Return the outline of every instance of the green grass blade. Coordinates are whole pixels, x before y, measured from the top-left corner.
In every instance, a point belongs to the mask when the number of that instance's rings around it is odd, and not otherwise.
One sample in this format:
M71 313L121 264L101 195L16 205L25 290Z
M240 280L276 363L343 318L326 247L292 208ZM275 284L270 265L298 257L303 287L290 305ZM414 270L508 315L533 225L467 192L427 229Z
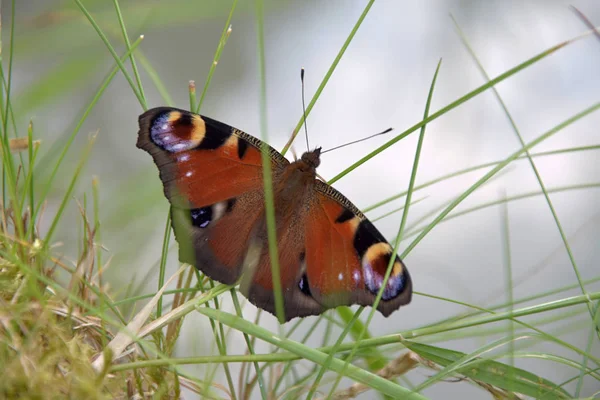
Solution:
M474 206L452 214L445 217L440 223L443 223L458 217L480 210L502 204L505 202L510 202L538 196L544 194L540 191L535 191L507 197L506 199L484 202ZM600 187L600 181L599 183L595 183L571 185L547 189L547 193L557 193L575 190L580 190L591 189ZM416 225L441 211L448 205L447 204L437 208L421 217L415 224ZM427 227L425 226L411 228L409 232L405 235L405 239L414 236ZM399 210L393 210L374 220L377 220L390 215L398 211Z
M503 303L495 304L484 309L485 308L478 307L465 303L464 306L472 308L479 309L479 311L477 312L466 314L462 314L438 321L430 325L436 325L471 317L492 311L507 307L510 303ZM577 284L571 284L555 289L516 299L513 303L513 306L519 304L538 300L544 297L553 296L557 294L571 290L579 286ZM434 298L445 301L449 299L420 292L414 292L415 294ZM600 282L600 275L598 277L585 281L586 284L591 284Z
M208 317L219 321L226 325L247 333L252 336L281 348L320 365L324 365L328 358L328 354L310 347L301 344L297 342L274 335L273 333L254 324L229 313L223 311L203 308L197 308L198 312ZM409 391L401 386L387 380L353 365L347 365L342 361L335 358L331 361L330 368L334 371L340 373L345 369L345 375L351 379L357 382L363 383L380 392L397 398L409 395ZM425 398L419 394L415 394L410 399L419 400L424 400Z
M583 280L580 273L572 251L561 223L538 170L528 150L525 153L542 191L563 242L572 267L583 294L587 293L583 284ZM496 99L502 108L510 124L518 139L521 146L525 147L525 142L518 128L507 107L496 88L494 86L492 90ZM462 40L477 66L480 72L487 81L490 81L490 78L468 41L457 22L452 18ZM591 305L588 305L591 320L593 321L594 317L593 311ZM598 336L600 339L600 331L598 331Z
M216 345L220 355L223 356L227 354L227 346L226 344L227 338L223 328L223 324L217 323L213 320L210 320L212 330ZM231 396L233 400L237 399L235 392L235 388L231 374L231 372L228 364L224 362L223 368ZM215 364L209 379L206 380L207 384L213 380L218 366L220 364ZM218 297L214 297L214 301L216 310L220 309ZM211 289L214 289L214 282L210 279L210 285ZM210 307L210 303L205 303L205 307Z
M72 193L78 180L80 174L89 157L97 135L91 136L90 142L84 151L80 161L75 169L73 176L60 204L52 222L44 238L45 246L49 246L51 244L53 235L61 218L66 206L71 198Z
M469 354L418 343L406 344L410 349L421 356L444 367L443 373L440 373L436 381L453 372L459 372L466 376L506 390L512 389L517 392L536 398L545 390L552 390L555 394L555 399L570 398L569 394L554 383L541 377L519 368L512 367L496 361L480 359L476 364L467 364L461 367L466 361L475 358L513 338L496 341L483 347L477 351ZM417 387L417 391L430 385L435 380L431 378Z
M164 104L168 106L173 107L175 103L170 94L166 86L161 79L156 71L142 51L138 51L138 60L152 81L163 100Z
M401 258L405 257L425 236L459 204L467 197L499 171L511 162L515 160L518 156L542 142L566 127L574 123L584 117L600 109L600 103L596 103L570 118L561 123L532 141L514 153L486 174L457 198L443 211L418 235L404 251Z
M263 375L257 361L253 361L253 365L257 375L257 379L262 398L264 400L268 398L266 387L264 380ZM235 289L231 289L230 291L236 312L240 318L243 318L242 311L237 294ZM250 355L255 355L254 347L250 338L247 333L243 333L244 339L246 343L247 348Z
M284 305L281 284L279 258L277 243L277 232L276 228L271 160L268 150L268 144L266 98L266 74L264 40L263 0L256 0L255 4L256 10L257 36L259 60L260 100L260 114L261 138L264 144L261 147L264 187L266 223L267 229L269 257L271 264L272 277L276 316L280 323L285 322L284 311Z
M497 84L543 59L571 43L590 34L590 32L560 43L542 52L496 77L485 84L468 93L446 106L432 114L428 118L421 121L406 130L372 152L362 158L348 167L333 178L329 180L329 184L332 184L356 168L385 150L402 139L418 129L434 120Z
M379 350L375 349L370 349L369 354L365 361L366 361L371 371L377 371L385 367L387 360ZM357 314L348 307L339 307L335 310L339 316L344 322L345 325L350 325L350 322L354 320L354 315ZM356 319L354 323L351 325L350 334L356 342L359 340L362 333L366 328L364 323L360 319ZM372 337L369 331L367 329L363 335L363 338L368 339Z
M400 225L397 238L393 246L393 250L383 280L365 324L357 341L360 342L365 335L380 302L388 281L397 255L401 237L403 233L407 218L411 199L419 163L425 131L426 125L422 125L420 134L416 149L405 205L403 216ZM437 65L429 90L424 113L424 120L428 117L430 107L438 75L441 65L441 58ZM330 399L341 380L341 373L329 392ZM345 364L350 363L358 347L354 347Z
M434 326L416 329L406 332L400 333L404 338L408 339L435 334L435 333L446 332L453 330L505 320L509 318L514 318L546 312L562 308L585 304L589 301L594 301L600 299L600 292L595 292L588 295L582 295L569 297L541 304L514 310L511 312L501 312L491 315L477 317L450 323L439 326ZM364 341L364 343L369 343L369 341Z
M590 327L590 331L588 335L588 341L586 347L586 353L583 357L582 363L582 367L580 370L580 374L577 383L575 394L576 398L580 397L581 391L583 388L584 378L586 374L587 365L590 357L595 340L598 328L600 321L600 302L596 302L596 309L594 313L594 324Z
M131 50L131 43L127 33L126 27L123 18L118 0L113 0L114 5L121 29L124 41L128 50ZM139 91L140 97L145 100L146 99L143 87L133 52L130 52L130 56L129 56L132 67L133 72L137 83L137 87Z
M331 364L333 360L336 350L342 343L345 338L349 332L353 327L355 322L359 320L360 315L364 309L364 307L361 307L355 312L344 328L343 332L339 336L336 342L333 346L332 350L329 354L326 361L321 367L307 395L306 399L309 400L313 398L315 394L321 380L327 370L331 369Z
M140 92L136 87L125 67L123 63L106 36L92 16L87 10L80 0L74 0L77 5L81 11L88 20L95 30L100 38L104 43L107 48L113 57L119 68L122 72L125 78L129 84L131 89L138 100L140 104L144 111L147 110L147 105L145 99ZM128 51L128 57L130 57L133 51Z
M163 238L159 270L158 283L158 287L157 291L161 289L164 285L166 273L166 265L169 247L170 238L171 234L171 207L169 207L169 211L167 216ZM158 319L162 316L163 298L161 295L157 302L156 311L156 315Z
M58 158L49 178L46 180L45 187L37 206L34 214L37 215L52 186L54 180L60 166L76 136L87 118L118 71L118 67L114 67L107 77L102 83L93 98L75 127L73 131L64 144L61 145L62 149L59 154ZM133 52L141 42L144 37L140 37L131 47L130 51L128 51L121 59L126 59L129 55L129 53Z
M482 169L495 166L504 160L499 160L492 162L478 165L443 175L435 179L431 180L419 185L415 186L414 191L420 190L438 183L455 177ZM594 145L590 146L586 146L567 148L545 152L533 153L530 155L533 157L537 157L583 151L594 150L600 150L600 145ZM363 209L362 211L366 213L382 206L392 201L400 198L406 195L407 191L405 191L389 197ZM526 156L520 156L515 160L523 160L527 158Z

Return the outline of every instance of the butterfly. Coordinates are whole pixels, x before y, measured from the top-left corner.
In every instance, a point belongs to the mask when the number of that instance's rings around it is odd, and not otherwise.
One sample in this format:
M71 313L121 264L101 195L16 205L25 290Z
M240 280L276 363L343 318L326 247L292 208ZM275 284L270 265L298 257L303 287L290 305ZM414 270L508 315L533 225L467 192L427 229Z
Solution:
M150 154L158 168L165 195L171 204L172 225L179 248L179 261L195 266L208 277L226 284L235 284L241 276L240 291L257 307L275 314L275 302L268 244L261 149L264 143L251 135L213 119L176 108L157 107L140 114L137 146ZM317 178L316 169L320 163L321 148L306 152L296 161L290 162L271 146L267 147L271 168L278 251L285 320L312 315L318 315L328 309L344 305L372 306L381 287L392 255L392 247L361 211L337 190ZM397 255L377 309L386 317L401 306L409 303L412 295L412 281L404 264Z

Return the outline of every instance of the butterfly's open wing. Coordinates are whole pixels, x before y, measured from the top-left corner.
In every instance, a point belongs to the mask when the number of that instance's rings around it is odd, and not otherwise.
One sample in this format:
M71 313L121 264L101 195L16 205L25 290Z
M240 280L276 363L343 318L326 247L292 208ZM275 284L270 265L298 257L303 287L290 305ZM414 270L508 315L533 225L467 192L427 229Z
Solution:
M282 289L284 296L286 321L299 316L318 315L327 309L339 306L357 304L367 306L372 306L380 288L392 254L392 247L366 217L348 200L339 192L321 181L315 181L314 193L309 198L307 207L295 210L296 215L290 215L282 224L278 221L278 243ZM253 303L275 315L275 306L268 249L264 246L253 271L243 277L242 290ZM400 258L396 257L378 309L386 317L401 306L410 302L412 293L412 283L409 273Z
M234 283L240 275L243 261L247 251L252 228L264 209L262 164L260 151L261 141L223 123L183 110L165 107L150 109L140 116L137 146L150 153L159 169L166 196L173 206L172 213L174 230L180 249L180 260L194 265L212 278L225 283ZM274 174L283 169L289 162L273 149L269 147Z
M139 118L139 129L137 146L151 154L160 171L160 176L164 186L165 195L173 205L182 208L199 208L214 204L263 187L262 174L262 164L260 151L261 141L233 127L200 115L183 110L166 107L158 107L143 113ZM280 170L290 163L272 147L268 147L274 170Z
M356 304L367 306L373 305L376 296L382 286L384 277L392 254L392 247L374 226L351 202L335 189L321 181L316 181L316 207L311 207L306 225L306 280L313 298L318 302L328 308ZM408 271L400 258L396 256L387 284L383 291L382 298L377 309L386 317L401 306L409 303L412 295L412 282Z
M293 318L320 314L326 309L312 297L305 280L305 233L306 208L300 207L295 208L290 212L278 212L278 198L274 198L276 206L277 239L280 279L284 303L285 322ZM254 247L257 251L248 260L249 269L243 275L240 287L241 292L256 306L276 315L272 269L265 223L256 227L258 233L254 238Z

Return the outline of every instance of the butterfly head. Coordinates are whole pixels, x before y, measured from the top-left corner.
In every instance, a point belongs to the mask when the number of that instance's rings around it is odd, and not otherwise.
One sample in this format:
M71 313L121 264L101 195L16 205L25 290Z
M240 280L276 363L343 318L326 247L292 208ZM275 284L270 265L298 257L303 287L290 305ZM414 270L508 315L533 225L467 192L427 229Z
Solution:
M307 152L302 155L301 160L303 162L311 169L316 169L320 164L321 147L319 147L315 149L315 150Z

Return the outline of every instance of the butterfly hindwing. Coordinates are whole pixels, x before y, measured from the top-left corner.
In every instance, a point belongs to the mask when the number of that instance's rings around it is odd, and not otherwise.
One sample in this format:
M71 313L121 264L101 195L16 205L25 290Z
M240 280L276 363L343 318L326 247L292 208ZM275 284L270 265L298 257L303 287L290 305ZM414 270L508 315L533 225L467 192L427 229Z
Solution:
M256 191L243 194L238 197L200 208L192 209L172 208L172 223L179 246L180 261L193 265L200 269L208 276L218 281L228 284L234 284L241 274L251 238L253 227L260 215L260 211L264 201L262 192Z
M366 217L338 191L320 181L314 181L313 190L308 192L302 202L309 207L293 207L294 212L278 212L282 202L275 187L276 220L277 220L279 263L286 321L296 317L321 314L324 310L343 305L372 305L382 284L392 253L392 247ZM241 290L256 306L275 314L272 274L265 227L254 238L257 251L251 269L246 271L242 279ZM411 300L412 284L410 276L401 259L397 256L377 310L386 316Z
M336 190L321 181L317 181L315 206L311 207L306 226L306 273L309 287L314 298L328 308L351 304L372 305L378 292L382 286L384 277L392 254L392 247L372 224L352 203ZM396 256L392 268L391 273L377 309L386 317L401 305L411 302L412 284L410 276L402 261Z
M304 234L305 228L306 210L301 207L294 207L292 212L279 212L277 204L282 205L282 200L275 189L275 216L277 228L277 245L278 249L280 281L284 302L284 312L286 321L296 317L311 315L317 315L327 309L313 298L306 283L305 246ZM252 246L256 251L253 257L248 257L248 265L241 282L240 290L254 305L276 315L272 268L265 222L257 224ZM259 221L265 221L263 216Z

